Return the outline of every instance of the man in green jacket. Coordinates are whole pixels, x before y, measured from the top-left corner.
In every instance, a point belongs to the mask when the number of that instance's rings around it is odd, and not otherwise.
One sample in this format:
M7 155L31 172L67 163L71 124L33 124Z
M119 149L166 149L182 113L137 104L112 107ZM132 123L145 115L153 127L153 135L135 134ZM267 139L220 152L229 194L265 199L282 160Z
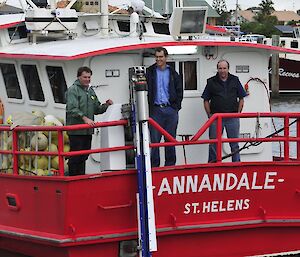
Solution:
M85 124L89 124L92 128L95 124L94 115L104 113L107 109L109 105L113 104L112 100L108 99L104 105L100 103L94 91L90 86L92 71L89 67L79 67L77 74L77 79L72 86L68 88L66 95L66 125ZM88 150L91 149L92 133L93 135L93 128L88 129L68 131L70 146L70 151ZM70 156L68 163L70 176L81 175L85 175L85 162L89 155L78 155L76 156Z

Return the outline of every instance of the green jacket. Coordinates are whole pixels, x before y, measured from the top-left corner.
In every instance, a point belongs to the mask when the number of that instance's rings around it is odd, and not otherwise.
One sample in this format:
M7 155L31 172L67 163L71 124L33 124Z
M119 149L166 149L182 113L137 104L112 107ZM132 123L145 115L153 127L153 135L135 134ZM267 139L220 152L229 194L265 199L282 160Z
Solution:
M71 87L68 88L66 95L66 125L85 124L81 117L85 116L93 120L94 120L94 115L103 113L107 110L108 106L107 104L101 104L98 99L94 91L91 87L87 90L80 84L79 80L76 80ZM68 132L69 135L89 135L93 134L93 128L89 129L69 131Z

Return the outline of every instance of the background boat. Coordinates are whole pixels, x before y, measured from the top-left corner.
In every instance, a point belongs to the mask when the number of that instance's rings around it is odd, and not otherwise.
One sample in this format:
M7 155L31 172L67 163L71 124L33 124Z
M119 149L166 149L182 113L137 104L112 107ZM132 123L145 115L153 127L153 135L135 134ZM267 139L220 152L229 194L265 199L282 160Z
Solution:
M291 94L300 93L300 58L297 54L293 54L284 53L279 55L279 93L289 93ZM294 37L280 37L278 44L281 47L299 50L300 46L299 27L294 27ZM268 45L272 45L272 39L268 38L263 39L263 43ZM271 60L269 64L270 78L271 82L272 67L271 69Z

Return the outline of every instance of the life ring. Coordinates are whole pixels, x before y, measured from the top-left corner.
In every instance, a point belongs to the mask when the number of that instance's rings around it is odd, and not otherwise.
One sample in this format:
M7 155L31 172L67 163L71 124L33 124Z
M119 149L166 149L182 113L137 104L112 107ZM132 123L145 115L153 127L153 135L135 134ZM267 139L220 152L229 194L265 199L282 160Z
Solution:
M0 124L3 124L4 114L4 106L2 101L0 98Z

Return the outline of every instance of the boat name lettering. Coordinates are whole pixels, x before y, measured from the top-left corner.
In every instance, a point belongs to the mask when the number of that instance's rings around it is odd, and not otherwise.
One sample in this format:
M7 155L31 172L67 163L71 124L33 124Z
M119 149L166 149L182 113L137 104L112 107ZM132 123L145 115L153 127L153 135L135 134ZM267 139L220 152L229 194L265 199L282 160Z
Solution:
M185 204L183 213L187 215L188 214L210 213L218 212L235 211L239 211L246 210L250 208L250 199L230 199L228 200L215 201L201 202L203 203L197 202L187 203Z
M296 78L300 78L300 73L298 72L293 72L285 71L284 68L279 68L279 76L286 77ZM269 68L269 73L272 74L272 68Z
M158 196L165 194L171 195L193 193L200 193L204 191L211 192L218 191L245 190L274 190L277 179L277 172L268 171L270 172L243 172L241 175L229 172L227 173L212 173L200 175L195 175L177 176L169 178L165 176L161 181L158 192Z

